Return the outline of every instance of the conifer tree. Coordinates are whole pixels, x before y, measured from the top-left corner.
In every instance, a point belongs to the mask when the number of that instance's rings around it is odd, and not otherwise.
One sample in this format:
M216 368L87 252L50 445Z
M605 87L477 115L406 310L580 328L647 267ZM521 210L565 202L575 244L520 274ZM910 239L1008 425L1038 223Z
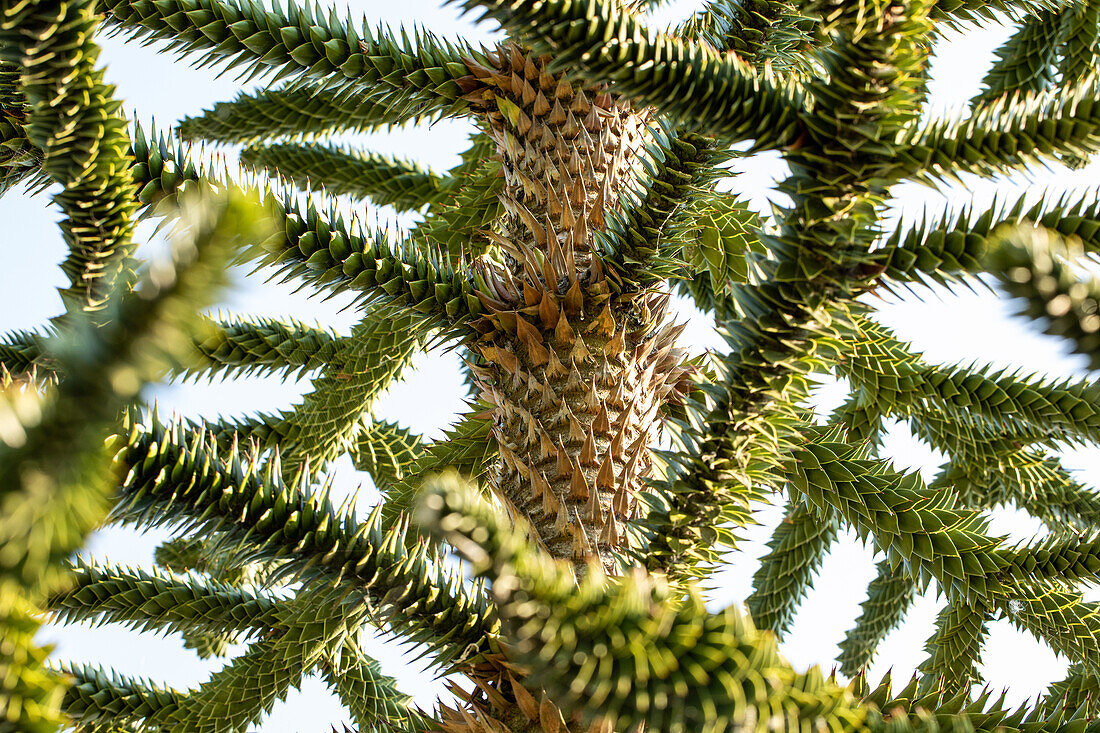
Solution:
M1100 443L1100 387L985 368L931 364L874 319L864 294L926 282L998 281L1042 327L1100 366L1100 280L1081 265L1100 248L1100 214L1095 198L1008 202L893 228L883 218L896 183L1012 174L1039 160L1080 167L1100 145L1097 63L1100 4L1093 0L709 0L687 22L663 32L645 26L649 0L463 0L463 8L501 25L508 39L492 49L360 24L327 7L243 0L0 0L0 190L55 184L66 245L64 312L35 332L7 333L0 346L0 731L246 731L307 674L318 673L350 711L357 729L473 733L772 730L1099 731L1100 613L1080 592L1100 574L1100 497L1058 462L1058 447ZM95 34L104 30L269 82L159 134L127 123L99 65ZM178 633L200 656L223 655L236 640L247 648L195 689L177 690L95 665L56 665L32 638L44 617ZM791 667L776 647L841 529L855 530L882 558L838 663L851 682ZM220 287L227 256L276 269L322 294L355 293L363 316L347 336L290 320L197 316ZM141 402L141 385L171 375L195 376L314 373L311 390L293 407L240 420L165 421ZM373 416L372 403L418 352L459 348L474 397L444 438L434 442ZM1012 709L975 683L990 621L1005 618L1072 660L1071 673L1034 703ZM956 120L927 115L927 71L943 31L1009 17L1014 27L966 115ZM459 164L444 174L389 156L332 145L326 135L458 117L477 128ZM423 645L439 673L465 676L451 703L419 709L362 649L361 632L374 626ZM698 590L763 506L787 506L744 603L709 613ZM935 585L943 603L923 666L910 681L869 680L863 671L917 594ZM144 571L72 558L89 531L104 522L176 529ZM723 184L733 156L778 150L791 170L778 188L791 202L763 221ZM897 469L878 452L885 419L899 418L950 459L931 482ZM667 311L673 291L711 313L730 350L707 361L688 360ZM375 481L383 501L365 517L334 498L322 471L345 454ZM134 258L133 225L150 216L178 221L176 264L145 266ZM418 224L398 235L341 218L330 195L421 213ZM1004 504L1026 510L1049 528L1048 536L1013 545L989 529L988 511ZM851 381L851 397L822 424L804 407L813 374L831 371ZM244 144L240 190L190 148L197 142ZM444 561L455 552L473 584Z

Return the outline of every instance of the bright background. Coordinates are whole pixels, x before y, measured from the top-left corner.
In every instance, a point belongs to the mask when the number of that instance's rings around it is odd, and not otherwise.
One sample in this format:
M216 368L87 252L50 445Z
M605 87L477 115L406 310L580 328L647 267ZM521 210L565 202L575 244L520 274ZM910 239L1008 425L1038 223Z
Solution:
M1083 377L1085 362L1058 340L1040 335L1034 325L1011 317L1012 304L979 284L972 290L918 289L910 296L877 301L880 320L914 343L930 361L990 363L1053 376ZM59 264L65 251L55 223L60 217L47 192L33 197L16 190L0 200L0 223L11 255L0 273L0 331L39 326L62 309L55 288L64 284ZM186 61L116 38L101 38L107 73L131 115L144 124L154 118L162 128L232 96L243 86L231 76L193 70ZM875 569L872 551L850 532L843 534L822 569L781 649L797 668L819 663L828 671L846 629L851 628ZM57 644L55 658L96 663L183 689L199 682L227 660L200 660L173 635L138 634L113 625L95 629L46 627L41 639ZM976 201L988 205L997 190L1009 200L1023 192L1080 191L1100 183L1100 163L1073 172L1057 164L996 182L967 176L964 182L937 190L913 184L897 185L894 217L911 218ZM463 407L456 358L450 354L419 355L411 372L382 398L375 413L436 437ZM150 391L164 412L213 418L287 406L310 388L308 379L296 382L253 378L235 381L165 386ZM1015 631L1005 620L992 623L981 670L994 689L1007 688L1010 703L1021 703L1064 675L1067 663L1029 635ZM932 76L933 115L960 113L978 88L995 49L1009 34L1009 26L995 25L951 35L938 49ZM222 306L227 311L315 320L346 333L357 318L346 297L323 302L287 286L270 285L241 269ZM442 171L456 163L471 126L461 120L346 138L371 149L416 159ZM419 24L440 35L490 43L499 36L492 27L471 25L451 6L441 9L425 0L388 3L351 1L352 16L365 15L371 24ZM906 621L881 647L869 676L874 680L893 667L895 680L906 679L923 659L923 644L931 634L938 606L934 588L918 600ZM279 705L258 731L324 731L350 717L320 681L308 677L301 690ZM744 546L715 577L709 597L713 609L740 602L751 592L751 579L772 529L781 519L781 507L762 511ZM384 667L423 706L430 707L443 688L407 648L380 636L371 648ZM118 563L148 565L165 532L144 533L109 528L92 537L89 554ZM771 189L786 169L776 154L760 154L738 162L735 188L763 213L770 213L770 200L783 201ZM928 479L945 458L912 437L906 426L892 425L885 446L900 468L919 468ZM692 321L684 337L695 351L724 348L705 317L681 302L681 318ZM1065 450L1064 459L1088 483L1100 485L1100 450ZM1018 512L1004 511L994 516L993 529L1023 540L1039 529L1039 523ZM377 497L369 477L354 471L346 459L334 467L337 486L349 492L361 488L364 504ZM845 384L825 379L815 395L815 404L827 411L843 402ZM677 21L695 9L696 1L675 3L662 10L653 25ZM392 210L358 207L367 222L393 219ZM139 242L152 234L148 223L139 231ZM236 149L220 150L232 160Z

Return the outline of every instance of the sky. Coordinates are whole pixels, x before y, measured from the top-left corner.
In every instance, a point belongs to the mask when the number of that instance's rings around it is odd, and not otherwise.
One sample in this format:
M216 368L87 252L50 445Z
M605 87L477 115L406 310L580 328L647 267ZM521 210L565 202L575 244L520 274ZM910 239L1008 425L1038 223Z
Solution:
M1056 339L1040 335L1035 325L1012 317L1013 303L978 283L973 289L919 289L908 295L873 300L878 318L938 363L987 363L1060 377L1084 377L1085 361ZM10 250L20 249L0 271L0 331L39 326L62 309L56 290L64 281L58 265L65 250L55 223L61 217L46 193L32 197L15 190L0 200L0 217ZM104 37L102 60L129 115L147 125L151 119L163 128L248 88L231 76L191 68L186 61L116 37ZM874 570L873 552L848 532L825 562L780 650L800 669L818 663L828 672L844 632L852 625ZM50 628L43 630L42 641L56 644L56 659L96 663L182 689L198 684L227 660L199 660L172 635L139 634L115 626ZM1092 190L1100 181L1100 164L1074 171L1055 165L994 182L973 177L938 189L908 183L896 186L890 218L905 220L969 203L988 204L996 192L1010 194ZM411 374L384 394L374 412L434 438L464 407L455 355L433 353L418 356ZM163 412L211 418L286 407L309 388L309 378L295 382L252 378L234 381L161 386L148 392ZM1022 702L1064 675L1066 663L1033 638L994 621L982 661L983 674L995 689L1008 688L1010 702ZM938 49L933 68L931 115L957 114L978 88L994 47L1008 36L1008 27L994 26L951 35ZM270 284L242 269L219 307L224 312L293 317L330 326L346 334L357 317L347 298L322 301L290 287ZM367 149L409 157L443 171L457 161L470 128L466 122L445 122L341 139ZM393 26L419 24L440 35L490 44L499 34L489 25L472 26L453 5L441 9L428 0L383 3L358 1L350 3L350 15ZM266 733L326 731L349 718L337 700L316 679L310 678L257 729ZM893 667L895 679L906 678L921 661L938 606L933 589L918 600L902 627L887 637L869 674L873 681ZM744 601L770 532L781 519L781 507L760 511L761 525L750 529L741 550L713 577L707 598L712 609ZM422 705L430 708L443 686L405 647L378 636L368 645L387 671ZM106 528L91 538L88 555L121 564L148 565L164 533ZM738 160L733 186L762 213L770 212L770 201L783 202L772 189L785 170L777 155L761 154ZM887 433L886 452L900 468L919 470L929 479L943 459L897 423ZM690 322L684 337L694 351L725 348L705 317L681 302L679 317ZM1064 451L1065 462L1087 483L1100 486L1100 450ZM992 530L1023 540L1038 530L1038 523L1015 511L995 513ZM334 467L334 482L342 490L376 498L368 476L356 473L345 459ZM816 406L826 411L843 402L845 384L825 378L813 397ZM653 24L673 22L694 10L694 1L666 5ZM366 220L393 218L391 209L357 206ZM139 229L139 241L152 235L148 223ZM234 157L235 148L204 152Z

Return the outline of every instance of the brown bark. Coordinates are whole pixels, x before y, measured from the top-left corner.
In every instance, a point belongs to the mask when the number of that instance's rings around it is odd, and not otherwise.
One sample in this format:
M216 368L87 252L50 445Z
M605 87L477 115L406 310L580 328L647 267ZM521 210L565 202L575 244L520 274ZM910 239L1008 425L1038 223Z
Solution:
M507 213L498 233L489 234L501 254L475 262L485 285L478 294L489 314L475 326L482 335L474 347L486 363L473 368L484 398L492 404L500 458L489 480L496 495L552 556L572 561L579 571L594 558L611 574L619 569L613 552L629 542L623 523L639 515L637 494L651 466L651 443L659 427L659 409L689 373L674 342L681 329L664 324L668 295L654 292L612 292L593 242L626 187L636 181L648 115L603 91L572 86L564 77L545 72L545 62L509 45L492 53L488 67L470 61L465 95L495 142L506 180L501 200ZM443 710L450 733L588 730L564 721L551 701L521 686L522 675L501 656L488 659L472 677L478 689L460 710Z

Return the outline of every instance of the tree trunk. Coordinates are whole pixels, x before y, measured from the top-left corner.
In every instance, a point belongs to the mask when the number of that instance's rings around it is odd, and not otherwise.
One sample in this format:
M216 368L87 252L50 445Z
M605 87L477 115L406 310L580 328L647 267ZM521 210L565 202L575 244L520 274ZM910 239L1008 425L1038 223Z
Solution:
M668 294L655 292L614 293L595 252L595 233L604 228L608 214L620 208L620 196L637 181L649 115L602 91L580 88L544 70L548 59L527 55L512 45L493 53L491 69L468 61L467 95L497 147L506 182L501 198L506 213L499 233L490 233L502 258L480 258L475 264L482 286L478 294L490 314L475 326L482 335L475 348L487 363L473 367L484 398L492 404L500 456L489 481L514 518L525 520L534 539L556 558L571 560L581 573L593 558L611 575L619 570L613 552L630 543L623 523L639 515L638 491L652 464L650 445L658 429L660 408L689 372L674 342L681 329L664 324ZM566 725L555 707L538 692L522 688L502 657L486 661L485 674L465 711L449 711L448 731L585 730L581 725Z

